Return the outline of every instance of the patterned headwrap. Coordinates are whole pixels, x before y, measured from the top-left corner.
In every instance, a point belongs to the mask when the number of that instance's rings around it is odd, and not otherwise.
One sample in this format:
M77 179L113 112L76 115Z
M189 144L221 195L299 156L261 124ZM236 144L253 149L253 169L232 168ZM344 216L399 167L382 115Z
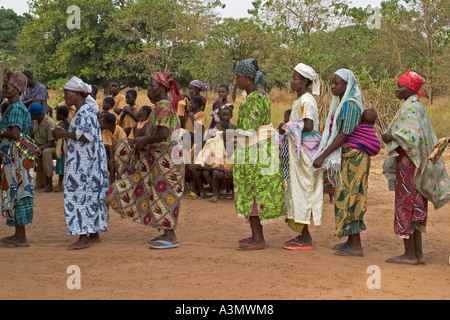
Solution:
M266 73L259 69L258 63L257 60L253 59L240 60L236 68L235 72L237 75L246 76L252 78L256 84L258 84L262 83L263 79L266 75Z
M175 80L171 79L167 73L160 72L156 72L150 77L152 78L165 87L167 92L169 93L169 97L171 100L171 104L174 110L177 111L179 99L179 91L178 86Z
M24 93L27 87L27 79L25 75L19 72L7 72L6 74L6 78L20 93Z
M422 86L425 82L425 79L415 72L414 72L409 69L408 70L408 71L400 76L398 80L398 82L404 85L412 90L421 97L424 95L422 94L419 95L419 91Z
M189 83L190 87L191 85L197 88L201 91L206 91L210 90L210 85L207 83L203 83L202 81L198 80L194 80Z

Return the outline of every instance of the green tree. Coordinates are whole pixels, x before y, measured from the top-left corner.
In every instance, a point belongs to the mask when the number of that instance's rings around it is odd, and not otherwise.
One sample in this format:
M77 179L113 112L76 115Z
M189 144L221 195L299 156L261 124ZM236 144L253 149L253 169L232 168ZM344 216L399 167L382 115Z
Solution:
M382 3L383 24L387 33L390 34L394 42L407 47L416 54L415 64L409 65L425 76L427 80L425 87L430 99L431 104L433 100L434 90L447 87L450 77L446 73L441 71L441 68L448 64L446 60L448 56L449 47L450 23L450 0L390 0Z
M111 57L118 50L122 49L122 43L107 32L113 22L112 15L118 8L116 1L108 0L31 0L29 4L33 20L25 26L20 36L19 47L23 53L32 58L31 68L35 73L37 78L44 83L61 78L68 78L72 76L78 76L92 84L105 85L105 80L120 76L124 72ZM67 10L72 4L80 8L80 28L69 28L67 22L71 15Z
M26 24L31 20L31 16L25 12L23 15L18 15L11 9L6 9L3 7L0 8L0 61L4 61L4 69L7 71L18 70L22 68L21 61L19 58L19 54L16 43L18 35Z

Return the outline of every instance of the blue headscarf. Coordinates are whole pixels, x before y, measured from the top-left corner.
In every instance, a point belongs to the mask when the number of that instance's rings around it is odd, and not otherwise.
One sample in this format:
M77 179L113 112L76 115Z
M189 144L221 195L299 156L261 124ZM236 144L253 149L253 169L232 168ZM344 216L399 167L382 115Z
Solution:
M237 75L246 76L252 78L256 84L258 84L262 83L263 79L266 75L266 73L259 69L258 63L257 60L253 59L240 60L236 68L235 72Z

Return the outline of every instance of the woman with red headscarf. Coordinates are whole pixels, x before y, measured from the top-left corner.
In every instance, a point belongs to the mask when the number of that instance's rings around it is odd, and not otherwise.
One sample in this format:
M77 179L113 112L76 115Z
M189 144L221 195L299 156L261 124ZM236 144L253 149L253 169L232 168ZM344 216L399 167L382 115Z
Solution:
M395 256L385 260L390 263L413 264L424 264L425 260L422 250L422 234L426 229L428 201L432 202L435 209L439 209L450 200L450 186L448 177L442 158L434 163L429 158L433 148L438 141L424 106L419 102L419 90L426 80L416 73L409 70L400 76L395 91L395 96L401 100L405 100L395 116L386 132L382 135L383 141L388 144L389 153L383 167L390 189L395 191L395 204L394 233L404 240L405 251L403 255Z
M126 139L119 140L116 149L115 159L118 166L119 177L111 186L106 199L107 203L120 214L125 217L141 223L164 231L164 233L150 240L150 247L154 249L166 249L179 247L178 241L175 234L180 210L180 202L183 191L184 181L184 168L178 144L177 129L180 129L180 124L176 109L178 102L178 89L175 81L169 78L167 73L154 73L149 81L147 97L157 105L150 115L146 125L146 136L136 137L130 145Z

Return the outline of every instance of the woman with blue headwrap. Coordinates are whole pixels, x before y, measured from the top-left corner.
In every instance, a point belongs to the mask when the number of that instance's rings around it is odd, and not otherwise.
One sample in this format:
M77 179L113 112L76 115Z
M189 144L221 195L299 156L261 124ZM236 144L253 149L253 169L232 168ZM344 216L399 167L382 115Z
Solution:
M233 177L235 183L236 209L238 216L246 218L250 223L252 233L251 237L240 240L239 250L257 250L265 247L262 224L285 215L284 184L283 172L279 155L279 149L274 137L275 131L271 123L270 104L269 97L258 85L266 74L259 69L257 61L253 59L247 59L239 62L236 68L236 84L239 89L246 91L247 97L239 108L239 116L237 122L238 143L235 152L235 157Z
M336 188L334 196L335 200L335 219L336 227L335 236L339 238L348 235L348 240L344 243L340 243L332 247L336 255L353 256L363 256L360 232L366 229L363 219L366 210L368 179L370 163L370 156L356 148L342 149L343 144L359 123L363 110L361 93L354 75L349 69L340 69L333 75L331 90L333 96L325 127L330 129L324 131L317 155L313 163L314 168L323 168L329 179L333 181Z

